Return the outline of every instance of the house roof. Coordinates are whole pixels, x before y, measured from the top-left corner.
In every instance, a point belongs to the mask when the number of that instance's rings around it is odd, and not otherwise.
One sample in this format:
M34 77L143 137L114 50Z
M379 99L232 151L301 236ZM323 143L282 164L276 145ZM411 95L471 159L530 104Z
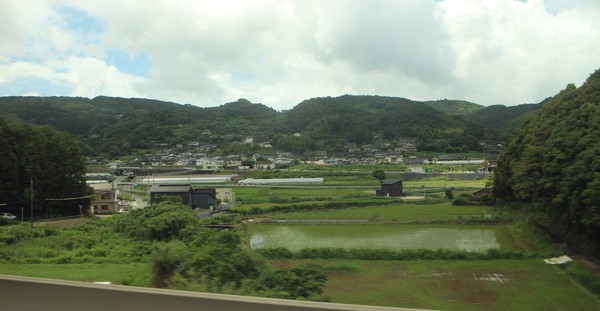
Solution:
M401 183L402 181L403 180L395 179L388 179L381 181L381 184L384 185L390 185L398 183Z
M184 193L190 192L190 191L192 187L191 185L155 185L151 187L150 192L162 192L175 193L179 192Z

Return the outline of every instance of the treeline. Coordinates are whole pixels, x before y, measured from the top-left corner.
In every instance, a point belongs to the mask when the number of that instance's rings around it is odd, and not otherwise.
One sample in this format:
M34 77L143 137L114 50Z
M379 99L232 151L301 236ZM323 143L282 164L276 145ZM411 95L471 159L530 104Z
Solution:
M496 249L491 249L481 252L477 252L461 250L439 249L413 249L397 250L375 249L357 249L335 248L304 248L297 251L292 251L285 248L267 248L255 250L260 254L268 258L281 260L300 259L340 259L363 260L481 260L504 259L520 259L538 257L538 254L525 254L521 252L504 251Z
M382 198L359 199L341 202L332 202L320 204L301 204L281 205L277 205L266 207L258 207L229 209L229 213L245 216L261 215L271 213L284 213L306 211L321 211L335 209L344 209L352 207L370 207L375 206L396 204L402 202L402 199L389 200L391 199L380 197Z
M290 151L298 154L316 150L325 150L330 153L343 152L346 143L373 144L405 138L417 139L421 150L444 152L461 152L481 150L480 142L501 140L524 121L529 108L496 106L504 108L492 113L494 123L490 122L488 108L461 101L418 102L402 98L375 96L356 96L346 95L338 97L325 97L306 100L290 110L280 112L261 104L255 104L243 99L216 107L205 108L147 99L98 97L92 99L68 97L0 97L0 114L38 125L49 125L59 130L68 132L77 137L84 155L93 156L116 156L128 154L141 150L155 150L160 143L170 146L192 142L218 146L217 154L254 154L258 146L239 143L247 136L252 136L256 142L270 142L277 150ZM510 124L510 130L503 129L505 124Z
M21 123L9 122L0 117L0 171L0 205L0 211L13 212L24 206L30 207L30 201L33 197L34 213L39 213L40 209L45 209L63 214L74 214L79 213L79 204L85 204L85 199L77 200L64 200L89 195L89 189L86 185L84 177L86 169L76 140L67 133L57 131L49 126L34 126ZM30 208L27 208L27 216Z
M554 231L567 235L576 242L584 245L591 252L600 255L600 139L600 70L592 74L582 86L578 88L571 84L557 95L548 103L513 136L500 157L494 180L494 194L498 199L500 204L530 211Z
M345 95L338 97L326 97L309 99L304 101L289 111L285 112L286 123L292 131L302 133L313 141L328 141L328 145L332 146L349 142L359 144L370 144L375 142L375 135L389 141L405 137L415 138L422 142L429 142L421 147L443 151L453 148L462 151L479 150L479 141L495 139L494 130L478 125L464 121L456 117L435 109L424 103L402 98L377 96L357 96ZM465 137L469 137L468 141L455 141ZM310 146L310 141L304 141L304 145ZM474 144L468 143L472 140Z
M68 132L78 138L83 154L98 156L102 155L111 156L124 155L140 149L155 149L157 144L166 144L170 146L188 143L194 141L207 144L237 142L254 133L265 133L265 137L271 137L280 122L281 115L273 109L260 104L253 104L243 99L217 107L205 108L147 99L103 97L97 97L93 99L66 97L2 97L0 101L0 113L15 118L37 125L50 125L59 130Z

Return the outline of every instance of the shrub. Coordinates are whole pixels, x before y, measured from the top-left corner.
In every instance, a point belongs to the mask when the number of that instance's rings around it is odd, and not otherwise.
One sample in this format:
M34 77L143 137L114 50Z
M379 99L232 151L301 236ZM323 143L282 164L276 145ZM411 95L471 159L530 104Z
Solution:
M368 260L461 260L488 259L521 259L526 256L520 252L507 252L496 249L491 249L485 252L471 252L463 250L439 249L434 250L428 249L406 249L397 251L384 249L355 249L333 248L304 248L294 252L286 249L277 248L275 249L263 249L257 250L263 257L274 259L345 259Z
M171 243L157 243L153 245L151 259L152 267L154 274L153 284L158 287L164 287L168 278L172 276L181 262L182 250L186 246L179 242L173 242Z
M458 206L462 206L471 204L470 200L463 196L459 196L452 201L452 205Z
M258 249L257 252L263 256L268 258L275 259L290 259L294 258L294 253L291 251L285 248L267 248L265 249Z

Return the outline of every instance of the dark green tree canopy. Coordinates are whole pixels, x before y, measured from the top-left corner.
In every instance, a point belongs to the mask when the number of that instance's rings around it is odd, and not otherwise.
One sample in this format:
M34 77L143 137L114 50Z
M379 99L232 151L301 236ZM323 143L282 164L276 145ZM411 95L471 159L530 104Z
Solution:
M555 225L582 236L591 241L599 241L600 235L600 71L595 71L581 87L577 88L573 85L569 85L549 102L512 137L500 158L498 168L495 175L494 194L506 202L529 206L535 211L544 213Z
M29 189L33 180L35 203L36 207L43 205L51 205L58 208L68 207L67 201L49 201L49 199L59 199L79 197L89 194L84 177L86 169L76 141L72 136L64 132L57 131L48 126L35 126L9 123L0 119L0 175L0 203L6 203L9 209L18 207L29 203ZM71 205L77 207L84 201L72 201ZM73 208L73 213L79 213L79 208Z
M407 137L419 139L421 149L446 152L476 150L480 141L499 139L498 133L511 133L524 122L524 115L541 105L507 107L501 106L485 107L463 101L445 100L430 102L422 102L396 97L343 95L339 97L324 97L305 100L290 110L279 112L262 104L256 104L243 99L215 107L202 108L188 104L184 105L156 100L133 98L97 97L92 99L68 97L0 97L0 113L8 117L22 120L37 125L49 125L59 130L68 132L77 138L85 155L94 156L117 156L127 154L137 150L152 149L158 144L172 145L193 142L228 145L239 141L247 136L253 136L256 142L270 141L273 145L277 145L277 138L301 134L304 139L283 139L280 144L288 151L303 152L319 149L332 149L349 142L360 144L373 144L376 136L389 141Z

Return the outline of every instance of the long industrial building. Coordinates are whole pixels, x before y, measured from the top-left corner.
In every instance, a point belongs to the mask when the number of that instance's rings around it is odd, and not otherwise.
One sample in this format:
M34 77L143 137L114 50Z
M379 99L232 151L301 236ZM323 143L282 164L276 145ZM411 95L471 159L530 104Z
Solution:
M319 183L319 184L324 182L324 178L320 177L321 178L293 178L271 179L252 179L252 178L241 180L237 184L244 185L267 185L272 184L270 185L281 184L314 184Z

